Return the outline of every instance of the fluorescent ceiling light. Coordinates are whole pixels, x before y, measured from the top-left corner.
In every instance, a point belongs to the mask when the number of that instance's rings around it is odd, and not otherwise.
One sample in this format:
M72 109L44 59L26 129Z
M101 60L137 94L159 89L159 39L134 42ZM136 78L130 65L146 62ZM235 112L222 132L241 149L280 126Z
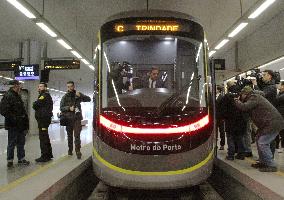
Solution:
M230 41L227 39L225 39L219 43L215 48L216 50L217 48L217 50L221 48L228 42Z
M33 19L37 17L32 13L20 3L16 0L6 0L15 7L26 16L31 19Z
M60 39L58 39L57 42L59 43L64 47L69 50L71 50L72 49L70 45L67 44L64 40Z
M259 69L269 66L269 65L277 63L284 59L284 55L283 57L281 57L270 62L260 66L257 68Z
M238 25L228 36L229 37L234 37L236 35L249 24L247 23L242 23Z
M93 65L89 65L89 68L93 70L95 70L94 66Z
M267 0L261 5L250 15L249 16L248 18L251 19L253 19L257 17L265 10L273 3L276 1L274 0Z
M47 33L52 37L57 37L57 34L54 32L47 26L43 23L41 22L37 23L36 23L39 27Z
M84 64L89 65L89 62L85 59L81 59L81 60Z
M72 51L70 52L78 58L81 59L83 57L76 51Z
M209 52L209 57L210 57L215 53L217 52L214 50L213 50Z
M281 68L280 71L284 70L284 68Z

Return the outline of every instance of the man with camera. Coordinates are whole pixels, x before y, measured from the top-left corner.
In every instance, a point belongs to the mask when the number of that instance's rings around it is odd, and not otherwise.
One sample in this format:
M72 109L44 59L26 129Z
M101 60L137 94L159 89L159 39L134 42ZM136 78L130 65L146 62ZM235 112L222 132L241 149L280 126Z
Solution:
M39 94L38 98L33 104L33 108L35 111L35 117L38 123L39 133L40 146L41 152L41 156L34 161L39 162L47 162L51 160L53 158L52 149L49 136L48 133L48 128L51 123L51 118L53 115L52 111L53 109L53 103L52 98L48 92L47 89L47 84L43 82L41 82L38 86L38 90Z
M259 156L259 160L256 164L252 164L252 167L257 168L262 172L274 172L278 170L274 161L272 152L270 148L270 144L284 127L284 121L281 115L273 105L257 91L253 91L251 87L247 86L242 89L241 93L240 98L235 98L235 103L237 108L244 112L248 112L254 124L258 127L256 139L257 143L257 147Z
M25 148L24 150L25 142L25 132L29 127L29 121L27 113L25 109L24 104L19 94L21 89L21 85L19 81L15 80L11 80L8 84L12 86L4 95L1 101L0 106L0 114L5 117L5 129L8 130L8 136L7 159L7 167L9 168L13 167L14 152L15 146L17 146L17 150L18 164L23 165L28 165L31 163L25 159Z
M68 155L73 155L73 132L74 130L75 144L75 151L78 159L81 159L82 154L81 154L80 150L81 146L80 133L82 129L81 122L82 118L83 119L81 111L81 102L90 102L91 98L75 90L75 86L73 81L68 81L67 84L67 92L62 98L60 104L60 109L62 113L61 120L64 118L64 120L66 120L65 124L68 138Z
M275 75L273 71L271 70L264 70L262 73L262 81L263 83L260 89L264 92L264 95L267 100L273 105L274 105L277 94L277 90L274 77ZM256 85L257 84L255 80L254 85Z

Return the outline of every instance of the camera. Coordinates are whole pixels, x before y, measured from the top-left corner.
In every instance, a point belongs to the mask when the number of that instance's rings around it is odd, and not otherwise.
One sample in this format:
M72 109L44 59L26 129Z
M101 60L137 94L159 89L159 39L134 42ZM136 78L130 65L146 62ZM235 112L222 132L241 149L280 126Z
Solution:
M236 84L241 88L245 87L246 86L251 86L253 85L252 80L256 80L257 84L257 86L261 89L263 88L265 83L264 83L262 75L262 72L260 72L260 69L254 69L247 72L246 73L246 78L241 77L237 76L236 77L237 82ZM276 71L274 71L272 76L272 80L276 81L275 82L275 84L279 84L280 82L280 73Z
M110 70L108 78L109 85L110 87L112 86L111 82L114 81L116 88L118 94L122 94L123 92L128 91L130 84L130 80L133 76L132 66L127 62L123 60L122 64L118 62L111 62L110 66ZM110 88L109 98L110 97L114 95L114 92L112 88Z

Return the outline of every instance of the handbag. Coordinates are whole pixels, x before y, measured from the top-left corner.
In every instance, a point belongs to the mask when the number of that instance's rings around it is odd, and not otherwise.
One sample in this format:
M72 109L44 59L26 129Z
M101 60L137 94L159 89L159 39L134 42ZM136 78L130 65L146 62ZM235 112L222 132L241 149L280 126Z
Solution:
M63 126L68 126L74 124L75 118L75 114L72 112L63 112L65 113L61 113L60 116L60 125Z

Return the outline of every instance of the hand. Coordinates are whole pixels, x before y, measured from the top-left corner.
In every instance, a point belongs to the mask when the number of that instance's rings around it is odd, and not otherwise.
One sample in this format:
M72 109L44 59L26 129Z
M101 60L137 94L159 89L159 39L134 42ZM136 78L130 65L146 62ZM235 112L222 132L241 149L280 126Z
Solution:
M74 108L76 107L72 106L70 107L70 111L74 112L73 111L76 109Z
M76 92L76 96L80 97L81 96L80 92Z

